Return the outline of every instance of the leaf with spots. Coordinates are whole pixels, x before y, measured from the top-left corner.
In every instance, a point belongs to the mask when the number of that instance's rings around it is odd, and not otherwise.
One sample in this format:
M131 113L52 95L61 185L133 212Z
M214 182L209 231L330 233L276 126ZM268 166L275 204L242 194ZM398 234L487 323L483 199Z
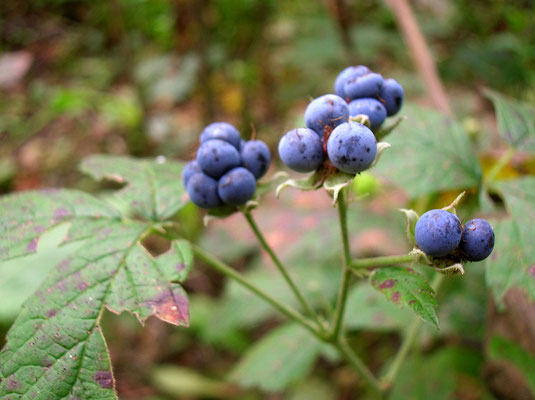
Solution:
M527 221L535 221L535 177L527 177L518 179L505 181L497 185L504 197L507 208L511 214L511 218L497 221L491 221L495 234L495 248L486 262L486 281L499 305L503 306L503 297L509 289L516 287L524 289L531 299L535 300L535 247L532 240L535 236L535 226Z
M160 221L172 216L182 208L187 202L186 192L181 177L183 167L182 163L165 160L161 161L155 160L137 160L129 157L102 155L93 155L83 160L80 167L83 172L98 180L106 179L126 185L114 193L113 199L128 210L127 215L138 215L148 219Z
M438 329L438 321L435 310L436 306L436 302L434 292L424 277L420 274L411 269L399 267L376 268L370 276L371 285L384 294L389 301L400 306L407 305L426 322Z
M499 132L503 140L513 147L529 151L535 151L535 107L526 103L523 103L491 90L486 90L485 93L492 101L494 105L498 124Z
M313 365L323 346L315 337L298 325L289 323L271 331L246 352L238 364L231 373L230 378L245 387L257 387L266 391L280 391L293 382L307 375Z
M80 242L75 251L69 253L53 268L35 294L24 303L21 312L8 333L5 347L0 352L0 399L27 398L41 399L58 398L116 399L115 384L104 339L100 330L100 319L105 308L117 314L124 311L132 312L142 324L151 315L174 325L187 325L189 320L189 306L186 294L178 282L183 281L191 266L192 258L188 243L183 241L172 242L169 251L158 257L151 256L141 244L141 240L155 228L150 222L124 220L110 205L87 194L70 190L26 192L4 197L0 201L0 241L2 248L0 259L7 259L31 254L44 231L68 221L69 229L62 241L63 245Z
M468 136L459 123L451 118L430 109L408 104L404 109L408 118L406 123L400 125L394 134L388 137L393 150L384 154L375 169L378 173L406 190L409 195L414 198L439 191L476 187L480 184L482 175L481 168L476 154L472 149Z

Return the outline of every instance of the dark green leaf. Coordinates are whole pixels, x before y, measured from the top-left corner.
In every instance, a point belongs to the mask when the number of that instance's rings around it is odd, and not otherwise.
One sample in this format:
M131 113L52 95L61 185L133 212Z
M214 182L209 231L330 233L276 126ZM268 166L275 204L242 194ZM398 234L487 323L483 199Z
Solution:
M503 361L507 361L515 365L523 375L529 388L535 397L535 356L521 346L514 342L498 336L493 336L490 342L489 349L489 355L491 360Z
M535 151L535 109L532 105L526 104L505 96L497 92L486 90L487 96L491 99L494 104L498 122L499 132L503 140L510 144L513 147L531 151Z
M434 192L446 190L477 187L481 181L482 171L476 155L472 150L467 135L458 122L433 110L412 105L403 108L409 119L397 128L395 133L389 136L389 142L392 147L391 151L387 152L375 168L378 173L403 188L414 198Z
M535 236L535 226L527 221L535 221L535 178L530 177L501 182L499 186L511 215L511 219L497 221L493 223L496 238L494 251L487 261L486 279L497 301L502 305L502 300L507 290L513 287L519 287L524 289L532 299L535 299L535 247L532 240Z
M306 375L314 363L323 345L306 330L296 324L286 324L270 332L253 346L249 349L231 374L231 379L246 387L253 386L268 391L276 391L284 389L288 384Z
M185 293L179 284L170 282L182 280L191 262L191 255L185 242L174 242L169 253L163 254L163 259L154 259L141 245L141 240L152 228L149 223L122 220L110 206L99 200L79 192L78 191L28 192L5 197L0 200L0 209L10 211L0 215L0 236L3 249L1 255L4 259L34 252L42 230L69 220L70 228L62 243L67 244L83 240L83 245L63 259L52 271L36 293L25 302L21 313L9 331L6 345L0 353L0 396L16 396L31 398L87 398L110 399L116 398L109 358L99 325L101 316L105 308L117 313L128 311L134 313L141 322L152 315L172 324L187 325L189 320L188 301ZM178 255L174 263L170 259L174 252Z
M80 167L82 171L98 180L107 179L126 185L115 193L116 201L126 205L132 215L136 214L152 220L163 220L172 216L186 204L187 200L186 192L181 177L183 164L167 160L161 162L154 160L138 160L127 157L102 155L96 155L85 158Z
M438 322L435 310L436 304L433 290L429 285L423 276L411 269L399 267L376 268L371 275L370 280L373 286L384 294L389 301L400 306L407 305L426 322L437 328L438 328Z

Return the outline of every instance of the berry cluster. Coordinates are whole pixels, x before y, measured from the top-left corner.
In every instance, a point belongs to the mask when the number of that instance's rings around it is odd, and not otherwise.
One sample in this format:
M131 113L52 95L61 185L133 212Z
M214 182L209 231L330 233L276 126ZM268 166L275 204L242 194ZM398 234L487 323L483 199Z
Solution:
M225 204L235 206L243 205L252 198L256 188L256 181L266 173L271 161L271 154L267 145L259 140L243 141L236 127L224 122L216 122L207 126L200 135L200 146L197 152L196 159L187 163L182 174L183 181L191 201L201 208L209 209L218 207Z
M336 79L334 87L336 95L344 99L348 103L349 113L351 117L361 114L368 116L372 130L379 128L387 116L392 116L399 112L402 106L404 98L404 92L402 87L395 79L384 79L380 74L372 72L368 67L360 65L346 68L340 73Z
M340 73L335 82L334 88L336 94L327 94L313 100L306 109L304 117L306 128L300 128L289 131L281 139L278 147L280 158L286 166L298 172L310 172L319 168L327 158L334 167L345 173L354 174L364 171L372 165L377 152L377 142L374 133L364 125L350 120L350 117L362 114L368 116L372 129L378 128L387 116L393 115L399 111L402 105L404 96L402 87L393 79L384 80L380 75L372 72L365 66L348 67Z
M472 219L462 226L457 216L447 211L439 209L435 209L424 213L418 220L415 227L415 235L416 241L420 249L428 255L436 257L443 257L457 251L460 258L469 261L481 261L488 257L493 251L495 239L493 229L487 221L482 219Z

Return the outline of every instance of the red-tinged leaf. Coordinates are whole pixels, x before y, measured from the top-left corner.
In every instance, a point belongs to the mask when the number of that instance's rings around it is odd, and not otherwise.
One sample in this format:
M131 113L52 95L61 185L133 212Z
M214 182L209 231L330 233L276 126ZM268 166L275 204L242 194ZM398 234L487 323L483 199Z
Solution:
M83 240L83 245L59 263L34 295L25 302L21 313L8 333L6 345L0 353L0 398L22 398L46 399L51 398L75 398L116 399L114 379L104 340L100 332L100 318L105 307L116 313L127 311L134 313L142 324L151 315L174 325L187 325L189 320L189 306L186 294L177 282L184 280L191 266L192 258L188 243L183 241L173 242L169 251L154 259L141 244L141 240L153 228L149 222L123 220L109 205L88 195L73 191L54 191L50 192L29 192L6 197L0 200L0 209L5 210L9 205L9 213L0 214L0 243L11 243L7 256L25 255L24 246L39 238L35 222L27 215L34 216L45 229L67 220L72 224L63 243ZM15 237L24 240L22 247L16 242ZM15 234L7 237L6 231L11 231Z
M436 302L433 289L429 285L424 277L411 269L399 267L387 267L374 270L370 277L370 281L375 288L383 293L389 301L399 306L407 305L425 321L436 328L438 328L438 322L435 310L436 306Z

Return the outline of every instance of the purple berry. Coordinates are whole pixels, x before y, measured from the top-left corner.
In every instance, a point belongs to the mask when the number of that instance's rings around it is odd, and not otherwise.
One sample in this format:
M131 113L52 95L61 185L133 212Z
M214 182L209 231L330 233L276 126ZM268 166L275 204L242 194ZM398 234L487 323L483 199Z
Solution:
M424 213L418 220L415 227L415 238L419 248L428 255L438 257L447 255L455 250L460 243L462 231L461 224L457 216L447 211L439 209L435 209Z

